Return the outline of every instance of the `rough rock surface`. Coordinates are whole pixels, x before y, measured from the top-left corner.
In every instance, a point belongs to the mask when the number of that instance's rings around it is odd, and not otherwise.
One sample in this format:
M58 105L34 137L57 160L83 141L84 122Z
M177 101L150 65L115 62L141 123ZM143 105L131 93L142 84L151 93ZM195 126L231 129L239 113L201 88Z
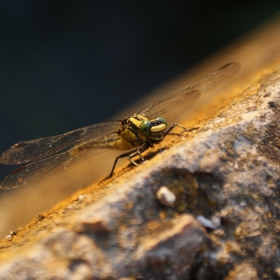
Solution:
M280 70L263 77L259 87L244 91L242 96L216 117L208 121L197 130L174 138L174 142L181 141L176 147L161 153L118 179L113 179L108 187L104 181L99 187L95 186L82 192L68 204L60 206L48 213L41 215L28 226L10 234L0 245L1 250L0 279L197 279L280 279L280 130ZM201 216L210 220L215 214L221 217L221 226L215 229L207 229L197 221L196 217ZM168 206L157 198L157 191L163 186L176 195L176 201Z

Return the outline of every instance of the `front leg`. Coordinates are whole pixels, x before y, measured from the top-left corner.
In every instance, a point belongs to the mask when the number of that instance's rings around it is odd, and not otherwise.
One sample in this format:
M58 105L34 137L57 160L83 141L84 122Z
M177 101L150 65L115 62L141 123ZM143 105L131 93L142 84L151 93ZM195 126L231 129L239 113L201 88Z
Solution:
M175 123L173 124L164 132L164 136L169 135L167 134L172 135L181 135L183 132L188 131L189 131L187 128L179 124ZM183 129L181 133L170 133L176 126L181 128Z

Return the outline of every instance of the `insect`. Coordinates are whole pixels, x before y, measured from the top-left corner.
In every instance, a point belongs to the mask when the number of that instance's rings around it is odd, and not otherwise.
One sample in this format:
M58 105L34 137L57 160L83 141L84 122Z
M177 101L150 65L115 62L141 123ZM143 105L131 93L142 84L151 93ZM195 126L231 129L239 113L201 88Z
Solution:
M1 155L0 159L0 163L10 165L25 164L11 172L0 182L0 188L5 189L9 189L16 188L34 181L44 178L64 169L73 164L111 149L123 151L129 151L118 156L115 160L109 177L112 176L116 165L119 158L127 157L130 162L137 166L137 163L131 159L138 155L143 161L142 153L154 144L159 143L170 133L173 128L177 126L186 131L187 129L180 125L175 123L168 127L167 122L162 116L167 112L177 108L180 106L185 106L185 112L194 104L201 94L206 93L231 77L241 68L239 63L234 62L227 64L205 76L192 84L182 89L164 97L140 112L122 120L105 122L99 123L68 132L60 135L19 142L15 144Z

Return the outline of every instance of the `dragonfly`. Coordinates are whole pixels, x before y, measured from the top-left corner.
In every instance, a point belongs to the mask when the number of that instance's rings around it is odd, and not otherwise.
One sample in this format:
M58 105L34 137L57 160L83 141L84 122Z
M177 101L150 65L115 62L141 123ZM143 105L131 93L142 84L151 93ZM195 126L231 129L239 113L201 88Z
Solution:
M118 156L115 160L109 176L107 177L112 177L117 163L120 158L126 157L133 165L139 165L132 159L137 156L143 161L142 153L154 145L162 141L175 127L179 127L186 131L188 129L177 123L168 126L167 122L163 117L166 113L180 107L184 107L184 112L188 111L196 102L200 96L212 90L238 72L240 68L240 63L234 62L225 65L203 77L190 85L183 88L166 96L152 104L142 111L122 120L102 122L71 131L63 134L31 140L18 142L12 146L1 155L0 160L0 164L11 165L16 165L23 164L22 166L10 172L0 183L0 189L10 189L17 188L35 181L45 178L65 169L71 165L109 150L129 151Z

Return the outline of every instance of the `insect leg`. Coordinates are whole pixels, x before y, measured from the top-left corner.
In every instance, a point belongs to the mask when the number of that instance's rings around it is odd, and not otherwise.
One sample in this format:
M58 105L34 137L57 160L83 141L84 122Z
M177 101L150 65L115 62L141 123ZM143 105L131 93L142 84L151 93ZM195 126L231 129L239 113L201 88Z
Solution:
M136 155L140 155L139 156L143 162L144 160L144 159L141 154L141 152L138 148L137 150L128 156L128 160L133 164L137 166L139 166L137 163L132 160L132 158L136 156Z
M169 134L172 135L180 135L184 132L189 130L185 127L179 124L175 123L171 125L164 134L165 134L165 136ZM183 129L181 133L170 133L176 126L181 128Z
M131 153L135 153L138 149L135 149L135 150L119 155L115 160L111 171L109 177L109 178L112 177L114 170L118 160L121 158L129 156Z
M112 177L114 170L118 160L121 158L126 157L128 157L128 160L133 164L137 166L139 165L131 159L137 155L141 158L142 162L144 159L141 154L143 152L148 149L150 145L148 141L147 143L145 143L137 149L131 151L120 155L115 159L111 172L109 176L109 178Z

